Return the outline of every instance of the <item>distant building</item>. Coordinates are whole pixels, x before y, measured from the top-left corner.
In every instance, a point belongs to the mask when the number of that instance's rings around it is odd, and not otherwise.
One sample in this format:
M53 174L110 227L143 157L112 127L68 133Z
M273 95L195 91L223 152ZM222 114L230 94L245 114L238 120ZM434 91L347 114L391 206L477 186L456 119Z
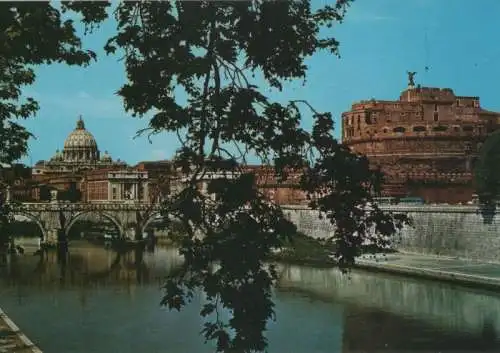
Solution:
M133 168L138 171L147 172L148 178L148 197L151 202L160 202L164 197L177 190L176 188L178 185L176 175L172 161L166 160L161 160L157 161L141 161Z
M245 167L245 171L255 174L256 185L259 190L265 197L279 205L289 205L304 204L308 202L305 192L300 189L299 187L301 171L290 171L286 181L279 181L274 172L274 167L270 166L254 165Z
M274 174L274 168L270 166L254 165L243 167L243 172L249 172L255 174L256 178L256 185L259 190L264 196L278 204L303 204L307 202L305 193L298 188L300 175L298 172L292 172L286 182L279 182ZM164 160L159 161L148 161L140 162L134 167L135 169L148 172L149 180L149 188L150 200L154 200L158 201L161 197L169 194L178 192L186 183L189 176L180 176L179 172L175 170L172 161ZM205 173L203 179L198 181L198 187L200 191L206 192L208 184L211 180L221 177L223 173L212 173Z
M98 170L86 172L82 181L83 186L82 189L84 193L84 201L90 202L101 201L111 201L115 202L128 201L138 201L147 202L149 199L148 182L148 173L143 171L124 169L118 169L114 170Z
M50 174L52 175L57 174L76 173L89 170L108 168L126 168L126 163L122 161L113 161L110 155L106 151L101 157L95 137L85 128L84 122L81 117L77 121L75 129L69 134L64 143L64 147L62 151L57 150L55 154L50 160L38 162L35 167L36 174Z
M10 185L10 194L13 200L31 201L36 200L37 195L33 193L33 188L37 183L32 179L31 172L31 168L28 167L22 164L17 163L10 165L4 164L0 165L0 179Z
M480 97L458 96L449 88L415 87L411 85L401 93L399 100L387 101L373 99L361 101L353 104L351 110L342 114L342 141L355 151L366 155L372 165L380 167L387 177L382 196L403 197L410 196L423 198L426 202L437 203L457 203L471 201L473 192L473 166L483 142L489 134L499 126L500 114L483 109L480 105Z
M106 151L101 157L97 143L93 135L86 128L81 116L76 123L76 127L68 136L65 141L63 151L58 151L49 161L39 161L31 168L30 183L24 184L24 196L18 192L14 195L15 199L26 201L34 200L38 201L47 199L47 190L57 189L60 195L68 195L76 190L80 196L82 201L102 201L111 200L113 193L113 185L119 188L116 200L132 199L141 196L143 191L134 189L134 184L141 184L137 181L143 177L143 173L131 171L123 161L118 160L114 161ZM123 180L119 180L110 175L123 175ZM147 188L147 179L142 185Z

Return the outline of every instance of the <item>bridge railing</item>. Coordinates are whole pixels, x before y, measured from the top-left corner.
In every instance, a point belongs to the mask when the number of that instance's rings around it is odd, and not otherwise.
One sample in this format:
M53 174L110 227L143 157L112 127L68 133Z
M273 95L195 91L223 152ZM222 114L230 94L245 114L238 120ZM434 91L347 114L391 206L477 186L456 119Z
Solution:
M57 202L35 202L33 203L22 203L24 208L32 210L58 210L67 211L90 210L159 210L161 205L142 202L130 202L126 203L120 202L105 202L79 203Z

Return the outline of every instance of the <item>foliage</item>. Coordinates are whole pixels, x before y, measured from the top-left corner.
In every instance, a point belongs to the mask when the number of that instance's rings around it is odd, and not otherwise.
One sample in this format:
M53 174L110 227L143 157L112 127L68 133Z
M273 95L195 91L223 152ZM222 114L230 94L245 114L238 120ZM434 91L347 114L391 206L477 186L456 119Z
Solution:
M482 146L479 152L480 154L475 166L474 173L474 182L482 213L486 220L490 220L496 209L496 201L500 196L500 171L498 168L500 165L500 132L496 131L490 135Z
M335 264L334 260L331 255L335 252L335 244L329 240L315 239L298 232L291 241L284 242L281 249L271 256L273 260L285 263L291 263L303 265L331 266Z
M79 191L76 185L76 182L71 182L68 189L63 191L58 191L57 198L59 200L63 200L68 201L73 203L81 201L82 197L82 194L80 190ZM49 193L49 200L50 198L50 191Z
M49 201L51 200L51 196L50 189L48 186L48 185L43 184L39 186L39 197L40 201Z
M12 212L12 205L5 202L5 195L2 193L0 193L0 250L5 249L9 241L9 237L10 231L9 226L14 220Z
M286 181L291 173L302 174L300 186L311 197L311 205L338 227L333 239L340 266L351 266L365 239L383 245L405 218L382 213L372 202L371 195L378 190L382 176L370 169L366 158L355 154L332 137L333 121L331 114L316 111L308 102L297 100L283 104L269 99L253 78L260 74L272 89L281 90L285 82L306 77L305 59L321 49L338 55L338 42L333 38L320 36L320 31L342 20L350 0L339 0L333 5L313 10L309 1L291 2L272 2L256 0L244 2L123 2L117 5L118 33L105 45L108 52L123 51L128 81L117 93L124 98L125 108L137 116L156 110L147 130L151 134L169 131L177 133L181 146L174 159L176 170L185 178L183 186L164 202L163 212L181 220L188 233L182 240L180 251L185 257L184 268L166 283L163 304L179 310L199 288L203 289L209 300L200 314L216 316L204 325L203 332L207 340L216 340L218 351L264 351L267 345L264 333L268 319L273 316L272 285L276 278L274 267L264 263L274 251L292 239L297 230L285 217L279 206L268 201L255 186L255 176L245 169L247 155L251 153L259 157L264 164L273 164L278 181ZM0 135L3 142L0 161L11 162L26 152L26 142L30 135L16 120L34 115L38 106L33 99L19 104L22 86L34 82L33 65L56 62L78 65L88 64L95 54L82 48L71 21L61 21L61 13L50 4L18 2L0 4L2 51L0 62L0 115L3 125ZM106 18L105 3L89 2L62 3L62 10L73 10L82 14L82 20L88 29ZM304 115L313 117L313 131L306 131L300 125ZM232 313L230 320L224 323L217 312L222 306ZM188 96L186 103L178 93L181 89ZM208 192L201 192L200 183L206 182Z
M82 21L89 30L96 24L105 19L106 15L105 8L109 5L105 3L79 2L62 2L60 11L47 2L1 2L0 7L0 158L0 163L10 164L27 153L27 140L33 136L19 121L34 116L39 108L38 103L32 97L22 98L22 87L33 84L35 77L34 66L42 64L63 63L70 65L87 65L95 57L95 53L81 48L81 39L76 35L73 20L67 20L63 21L61 12L72 11L82 14ZM7 216L11 210L6 205L4 199L0 205L0 214L5 215L1 217L0 228L5 229L9 220ZM5 188L5 183L0 180L0 190Z
M203 332L207 340L216 340L218 351L264 351L267 344L264 333L268 319L273 316L271 289L276 273L273 266L265 266L264 261L296 232L294 225L287 221L279 207L266 200L255 186L255 176L244 169L248 152L258 156L262 162L273 164L278 180L285 181L291 173L302 173L301 186L312 198L311 204L336 225L335 241L339 263L343 266L352 265L365 238L382 245L405 219L383 213L370 199L381 183L381 176L370 169L366 158L356 155L332 137L333 121L331 114L318 112L306 101L290 101L285 104L271 101L255 83L254 76L261 74L271 88L281 90L286 81L306 78L307 67L304 60L319 50L326 50L338 54L338 42L333 38L321 38L320 30L342 20L349 0L338 0L335 5L313 10L309 1L291 2L248 1L242 2L123 2L117 8L118 33L106 45L107 52L124 51L128 81L118 92L124 99L125 109L140 117L153 110L157 111L145 132L152 134L168 131L177 133L181 146L175 157L175 165L187 180L184 187L164 202L164 212L180 219L188 230L180 249L186 260L183 270L166 283L163 304L179 310L199 287L205 291L209 301L202 310L202 316L215 315L214 321L205 323ZM312 133L299 125L307 110L315 121ZM222 306L231 312L231 319L224 323L217 313ZM199 186L205 180L208 192L202 192ZM181 89L187 96L187 103L182 102Z

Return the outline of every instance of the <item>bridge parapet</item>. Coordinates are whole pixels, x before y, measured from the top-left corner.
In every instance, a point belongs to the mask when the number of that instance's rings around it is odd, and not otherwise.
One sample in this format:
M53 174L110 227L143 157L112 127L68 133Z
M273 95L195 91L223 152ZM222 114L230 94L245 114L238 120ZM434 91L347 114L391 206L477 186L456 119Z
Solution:
M400 212L404 213L408 212L431 213L478 213L479 209L477 205L456 205L438 204L434 205L424 204L405 204L407 205L399 204L394 205L379 205L380 210L396 213ZM284 210L293 210L314 211L306 205L283 205L282 208Z
M16 215L24 216L29 218L37 224L41 229L44 239L54 238L57 233L61 231L67 234L69 230L78 219L85 214L99 214L113 223L117 228L121 236L131 238L141 237L146 224L153 218L158 215L161 209L161 205L142 202L112 202L78 203L56 202L41 202L37 203L23 203L21 208L16 211Z
M159 204L140 203L136 202L126 203L115 203L111 202L101 203L70 203L59 202L55 203L22 203L24 210L43 211L87 211L115 211L119 210L132 211L158 211L162 208Z

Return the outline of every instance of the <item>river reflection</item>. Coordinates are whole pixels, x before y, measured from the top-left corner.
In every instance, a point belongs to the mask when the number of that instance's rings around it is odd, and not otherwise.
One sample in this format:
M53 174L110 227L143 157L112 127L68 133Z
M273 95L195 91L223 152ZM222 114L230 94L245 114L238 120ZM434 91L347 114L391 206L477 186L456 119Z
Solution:
M71 244L68 260L62 263L53 252L41 258L28 248L25 255L13 258L0 267L0 305L26 333L33 340L46 352L56 353L79 352L214 352L213 347L205 344L200 336L201 322L199 310L203 302L202 296L197 296L192 304L178 314L159 307L162 280L182 261L175 249L159 248L152 253L130 252L122 255L84 242ZM325 353L386 352L423 351L427 352L500 351L497 338L500 326L500 297L491 294L477 293L434 282L417 281L391 276L354 272L349 280L334 269L317 269L293 266L281 266L281 282L276 291L277 322L269 324L269 352Z

